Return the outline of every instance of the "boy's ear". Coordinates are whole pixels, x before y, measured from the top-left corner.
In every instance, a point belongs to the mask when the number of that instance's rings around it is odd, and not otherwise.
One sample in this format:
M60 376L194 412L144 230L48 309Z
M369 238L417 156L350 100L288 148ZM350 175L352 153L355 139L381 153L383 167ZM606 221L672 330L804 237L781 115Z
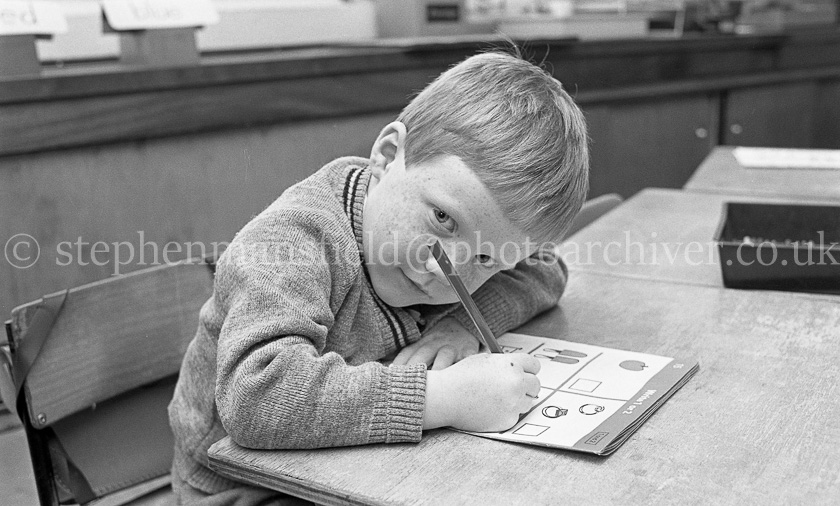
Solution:
M405 141L407 129L403 123L398 121L394 121L385 126L380 133L373 145L370 158L372 173L375 177L380 178L387 170L389 165L395 160L404 160L404 155Z

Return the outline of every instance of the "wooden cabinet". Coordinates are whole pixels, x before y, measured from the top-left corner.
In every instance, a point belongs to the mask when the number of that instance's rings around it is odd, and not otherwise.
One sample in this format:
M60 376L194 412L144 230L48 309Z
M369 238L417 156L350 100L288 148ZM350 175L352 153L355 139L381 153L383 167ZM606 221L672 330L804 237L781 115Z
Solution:
M590 197L609 192L618 192L626 198L646 187L659 187L680 188L716 143L718 124L718 99L716 94L697 94L645 99L622 102L583 104L582 108L587 119L591 141Z
M806 81L736 89L731 90L726 93L723 121L722 144L729 145L804 148L813 147L814 129L812 124L815 117L816 97L818 86L816 81Z
M133 143L120 143L0 158L0 241L6 244L6 258L0 257L0 314L7 316L13 307L62 289L190 257L212 255L223 251L236 232L288 187L306 177L336 157L348 155L368 156L374 139L383 126L394 119L392 113L283 124L265 128L176 136Z
M722 144L729 145L800 148L840 148L840 110L837 106L840 102L840 79L814 79L812 80L727 90L723 112Z
M828 149L840 149L840 102L840 79L830 79L818 81L817 94L815 99L814 118L812 125L813 131L813 148Z

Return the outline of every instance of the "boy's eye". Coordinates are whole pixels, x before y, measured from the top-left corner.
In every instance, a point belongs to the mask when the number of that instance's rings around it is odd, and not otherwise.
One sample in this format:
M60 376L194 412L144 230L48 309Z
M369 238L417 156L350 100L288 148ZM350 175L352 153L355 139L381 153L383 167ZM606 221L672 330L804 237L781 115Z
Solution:
M447 231L452 232L455 230L455 223L453 219L445 212L434 207L433 212L434 216L437 222L443 226Z
M480 254L476 256L476 260L480 265L488 267L491 267L495 265L495 261L488 255L482 254Z

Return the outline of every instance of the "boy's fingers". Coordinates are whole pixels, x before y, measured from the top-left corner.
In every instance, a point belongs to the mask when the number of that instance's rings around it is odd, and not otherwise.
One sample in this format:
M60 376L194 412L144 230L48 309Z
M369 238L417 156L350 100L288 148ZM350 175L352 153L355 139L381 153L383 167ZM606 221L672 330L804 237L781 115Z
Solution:
M438 370L446 368L450 366L455 362L456 354L454 348L447 346L443 346L439 351L436 357L435 356L433 367L432 365L432 370Z
M404 365L408 363L414 353L415 349L411 345L400 350L392 362L392 365Z
M405 365L405 364L407 360L407 355L403 350L398 353L391 363L391 365Z
M532 374L538 374L541 365L539 360L532 356L522 353L512 353L505 355L510 358L512 362L517 364L522 368L524 372Z
M431 366L438 351L435 347L420 347L410 358L405 364L411 365L410 364L424 363Z
M535 375L531 374L526 374L524 379L525 383L525 389L526 395L532 398L535 398L539 396L541 385L539 379Z

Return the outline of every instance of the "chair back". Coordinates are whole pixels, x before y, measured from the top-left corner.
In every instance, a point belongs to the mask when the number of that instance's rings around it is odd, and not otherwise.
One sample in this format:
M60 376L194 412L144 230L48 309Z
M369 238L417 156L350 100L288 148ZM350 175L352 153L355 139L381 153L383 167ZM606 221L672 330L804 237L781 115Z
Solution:
M73 501L80 503L122 494L127 500L167 485L173 450L173 439L168 423L167 409L186 348L196 332L199 310L212 294L212 264L194 260L150 268L59 292L14 309L7 327L17 410L26 430L41 504L51 505Z
M566 239L578 231L587 226L623 202L623 198L619 194L613 193L598 196L586 201L579 212L573 220L572 224L566 234Z

